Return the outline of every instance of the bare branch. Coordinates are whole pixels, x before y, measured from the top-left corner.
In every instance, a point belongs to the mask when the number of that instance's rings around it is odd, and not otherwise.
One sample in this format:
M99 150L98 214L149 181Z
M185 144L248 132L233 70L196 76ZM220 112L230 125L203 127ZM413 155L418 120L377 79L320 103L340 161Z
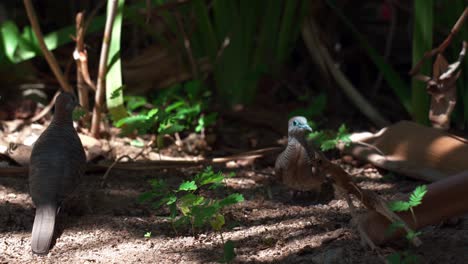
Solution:
M113 24L115 19L118 4L117 0L111 0L110 2L111 8L106 20L105 28L102 45L100 59L98 75L97 87L95 97L95 105L93 111L91 130L91 134L95 137L99 137L101 119L101 115L104 107L105 83L105 79L107 71L107 66L108 56Z
M45 43L37 18L34 8L30 0L24 0L24 4L26 9L28 18L30 22L35 35L37 39L42 52L45 58L63 90L67 92L73 93L73 89L66 79L66 78L61 70L55 57L48 49Z

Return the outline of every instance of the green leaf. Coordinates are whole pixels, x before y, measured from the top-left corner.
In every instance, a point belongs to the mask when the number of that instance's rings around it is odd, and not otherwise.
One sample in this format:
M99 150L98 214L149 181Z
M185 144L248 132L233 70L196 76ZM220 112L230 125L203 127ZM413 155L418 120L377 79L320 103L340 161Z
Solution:
M412 231L410 231L406 234L406 238L411 241L412 240L421 234L421 232L415 232L411 230Z
M124 87L124 85L120 86L121 87L114 89L116 90L113 90L110 96L110 99L115 99L121 96L122 96L122 91Z
M3 41L3 47L5 54L4 54L8 59L11 63L12 63L16 62L15 57L15 53L17 49L19 44L19 40L21 37L18 28L14 22L12 21L7 20L7 21L0 25L0 41Z
M212 205L204 205L194 206L192 209L193 223L195 227L200 227L206 224L214 215L218 213L220 207L214 204Z
M86 115L86 111L85 109L81 107L76 107L78 108L75 108L72 114L72 118L74 121L78 121L79 120L85 115Z
M348 134L348 130L345 124L341 124L341 126L339 127L337 136L340 137L345 135Z
M177 132L183 131L185 128L185 126L175 123L173 124L161 124L159 128L158 127L158 132L161 134L173 134Z
M244 201L244 198L242 194L236 193L232 193L234 194L231 194L227 197L221 200L219 204L220 207L224 207L230 205L236 204L241 202Z
M180 198L179 200L178 207L182 214L187 215L192 215L192 210L194 206L197 206L201 204L205 201L205 198L202 196L195 195L191 193L188 193Z
M187 181L185 182L184 182L179 186L178 190L181 191L193 191L197 190L197 186L195 182L196 181Z
M196 132L201 132L202 130L203 129L215 123L217 117L217 113L211 113L207 115L202 115L198 120L198 124L196 128L195 129Z
M213 171L211 166L209 166L205 168L205 170L201 173L197 174L194 179L200 187L201 186L209 184L216 184L222 182L222 181L224 178L223 174L221 172L215 173Z
M397 229L402 228L404 227L404 223L400 221L396 221L398 222L392 222L389 226L385 232L386 235L389 236L393 234Z
M123 118L117 121L115 124L116 127L121 127L124 125L129 125L138 124L147 120L147 116L145 115L133 115L135 116L131 116Z
M181 227L182 226L187 226L190 222L190 217L186 216L182 216L180 217L174 222L174 226L177 228Z
M128 110L133 111L140 107L145 105L147 102L146 98L142 96L124 96L124 100L126 101Z
M225 219L223 215L221 214L217 214L210 222L210 224L214 230L219 231L220 231L222 227L223 227L225 223Z
M327 135L322 131L315 131L311 133L309 133L308 138L311 140L321 144L323 142L328 139Z
M185 101L180 101L173 103L166 107L165 110L166 113L172 112L172 111L177 109L186 105Z
M113 121L119 120L127 116L128 116L127 112L124 106L123 92L122 90L124 87L122 79L122 70L120 54L121 50L121 36L123 15L125 4L125 0L117 0L117 10L114 18L109 46L109 55L107 59L107 65L108 67L105 80L106 84L106 104ZM106 14L109 15L112 11L112 1L108 1Z
M227 263L232 262L236 256L235 251L234 252L235 247L234 242L231 240L227 240L229 241L226 241L223 247L223 258L222 262Z
M144 235L145 238L150 238L152 234L151 232L146 232Z
M173 195L169 195L168 198L167 196L165 200L167 200L166 204L169 205L170 205L176 202L177 200L177 196L172 194Z
M416 65L423 57L425 53L431 50L433 41L434 7L435 1L431 0L415 0L413 3L413 26L412 35L413 39L412 48L412 66ZM428 115L430 100L430 98L426 90L426 84L423 82L413 78L411 84L411 91L412 111L411 113L414 120L420 123L429 124ZM430 60L425 60L420 70L420 73L426 75L430 75L432 67Z
M331 149L334 149L337 143L335 139L330 139L332 140L325 140L321 145L321 150L323 151L327 151Z
M407 211L410 207L409 203L402 201L393 201L389 203L389 209L395 212Z
M414 207L420 205L424 196L427 192L427 187L426 185L417 186L410 196L409 201L409 203L410 207Z

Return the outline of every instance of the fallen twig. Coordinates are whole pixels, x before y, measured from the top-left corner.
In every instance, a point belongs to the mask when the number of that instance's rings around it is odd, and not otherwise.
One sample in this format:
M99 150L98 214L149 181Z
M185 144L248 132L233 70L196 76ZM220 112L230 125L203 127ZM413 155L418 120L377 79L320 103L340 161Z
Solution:
M145 150L154 143L154 141L150 141L143 147L139 153L138 153L132 158L128 155L123 155L114 161L108 168L103 176L101 180L101 188L104 187L105 183L106 180L112 168L120 161L125 158L129 159L131 161L135 161L138 157L142 155Z
M267 148L245 152L225 157L211 158L206 159L202 158L186 159L160 160L143 161L123 162L108 161L97 164L87 164L86 173L93 173L106 171L111 167L113 169L135 171L144 171L157 169L180 168L184 168L202 166L206 166L216 164L220 164L236 160L244 160L260 158L266 156L276 154L280 152L283 149L279 147L271 147ZM26 167L0 167L0 176L10 176L9 173L14 171L14 174L27 174L28 168Z

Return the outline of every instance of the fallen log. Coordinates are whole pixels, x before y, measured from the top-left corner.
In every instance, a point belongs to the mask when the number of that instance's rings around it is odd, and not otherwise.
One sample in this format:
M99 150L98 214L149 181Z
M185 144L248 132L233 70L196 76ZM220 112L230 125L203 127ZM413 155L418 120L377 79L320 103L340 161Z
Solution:
M395 213L411 228L416 230L426 226L437 224L447 219L468 213L468 170L461 173L436 182L428 185L427 192L424 197L421 204L413 208L414 216L408 211ZM369 212L360 219L359 223L364 229L369 238L377 245L385 243L387 241L401 237L407 233L402 230L399 230L391 234L387 231L390 225L388 219L375 212Z

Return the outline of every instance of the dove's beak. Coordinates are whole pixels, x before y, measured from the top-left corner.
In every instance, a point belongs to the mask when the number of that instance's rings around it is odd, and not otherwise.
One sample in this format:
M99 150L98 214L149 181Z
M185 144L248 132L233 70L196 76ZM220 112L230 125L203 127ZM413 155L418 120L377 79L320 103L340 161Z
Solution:
M312 132L312 128L307 124L305 124L301 126L302 128L310 132Z

